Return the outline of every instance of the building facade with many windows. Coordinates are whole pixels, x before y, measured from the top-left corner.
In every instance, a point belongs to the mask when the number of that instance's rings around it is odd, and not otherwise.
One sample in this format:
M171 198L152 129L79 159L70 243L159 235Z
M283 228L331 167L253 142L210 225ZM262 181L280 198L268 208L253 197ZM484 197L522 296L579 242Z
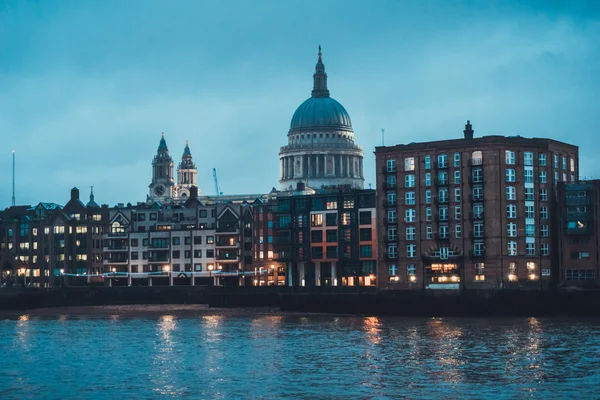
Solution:
M286 285L291 286L376 286L376 263L377 259L375 205L375 190L346 190L332 189L309 194L301 190L278 195L274 213L274 250L277 262L283 265L281 269L286 271Z
M578 174L578 147L548 139L495 136L473 138L472 125L468 121L462 139L448 140L376 148L376 158L379 255L379 287L390 289L445 289L523 287L542 288L558 277L557 226L554 222L556 210L556 190L559 182L576 182Z

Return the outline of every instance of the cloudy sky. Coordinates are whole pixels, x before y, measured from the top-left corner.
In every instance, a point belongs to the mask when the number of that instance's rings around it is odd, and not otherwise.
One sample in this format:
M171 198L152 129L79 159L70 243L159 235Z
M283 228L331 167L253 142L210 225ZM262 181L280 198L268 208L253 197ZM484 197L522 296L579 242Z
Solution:
M198 168L200 192L213 195L212 167L217 168L222 191L227 194L268 192L279 180L278 150L285 143L289 122L297 106L310 95L318 44L322 46L331 95L345 106L352 119L357 143L364 147L366 186L374 181L374 146L381 144L380 128L386 129L386 144L459 137L468 118L472 121L476 135L496 134L547 137L580 145L581 175L600 178L600 166L597 162L599 125L600 1L511 1L489 0L263 1L149 1L22 1L0 0L0 209L11 204L11 149L17 153L17 204L51 201L65 204L71 187L78 186L85 198L93 184L98 203L136 202L145 200L151 177L151 162L163 130L173 158L178 162L187 139Z

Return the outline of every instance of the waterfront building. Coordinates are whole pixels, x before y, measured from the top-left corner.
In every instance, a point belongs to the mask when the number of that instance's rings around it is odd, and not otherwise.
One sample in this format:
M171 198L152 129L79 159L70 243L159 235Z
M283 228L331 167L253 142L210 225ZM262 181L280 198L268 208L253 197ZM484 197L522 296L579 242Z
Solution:
M282 264L281 270L286 272L286 285L293 286L374 286L376 282L376 262L377 258L376 233L376 198L374 190L334 189L316 191L308 189L300 183L295 191L281 192L277 197L277 203L274 207L273 238L276 261Z
M0 212L0 285L5 284L10 285L14 284L37 287L49 287L61 284L82 284L102 281L103 266L102 255L102 236L106 227L108 212L108 206L100 206L95 202L93 190L86 205L79 198L79 190L73 187L70 199L64 207L54 203L40 203L36 206L14 206Z
M185 285L208 284L232 286L251 284L251 277L254 273L252 254L252 228L253 222L252 207L246 202L212 201L208 198L199 199L196 186L191 186L188 199L183 203L162 204L157 202L123 206L118 206L110 210L109 230L104 235L104 263L109 285Z
M376 148L377 224L379 248L379 287L387 289L421 289L497 288L516 287L545 288L558 279L559 266L556 191L559 182L576 182L578 171L578 147L550 139L499 136L495 135L476 138L468 120L462 138Z
M285 191L295 189L298 183L317 189L334 186L346 186L359 189L364 188L363 165L363 151L361 147L354 143L354 133L349 114L343 106L331 97L327 84L327 76L322 59L321 47L319 47L318 60L313 78L314 83L311 97L302 103L297 109L293 115L288 133L288 144L280 149L279 155L281 168L280 183L281 190Z
M276 215L277 199L273 197L265 200L258 199L253 203L254 227L254 252L253 256L255 273L255 277L253 283L256 286L284 286L286 275L285 263L279 262L275 253L274 240L274 226Z
M599 218L600 180L592 180L573 183L559 183L558 190L558 209L557 222L559 229L559 243L558 248L560 271L560 286L569 287L573 286L588 287L597 287L600 283L600 229Z

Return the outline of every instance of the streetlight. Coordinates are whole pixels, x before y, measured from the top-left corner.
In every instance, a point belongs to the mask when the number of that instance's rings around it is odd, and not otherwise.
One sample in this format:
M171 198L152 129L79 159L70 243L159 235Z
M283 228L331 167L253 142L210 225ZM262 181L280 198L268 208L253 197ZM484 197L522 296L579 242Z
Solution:
M213 264L209 264L208 266L209 274L210 284L212 287L212 271L214 268Z

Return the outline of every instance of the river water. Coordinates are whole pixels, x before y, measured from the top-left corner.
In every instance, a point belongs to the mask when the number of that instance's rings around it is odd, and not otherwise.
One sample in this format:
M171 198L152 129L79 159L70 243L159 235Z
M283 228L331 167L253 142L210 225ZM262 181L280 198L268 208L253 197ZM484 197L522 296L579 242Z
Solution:
M0 399L138 399L169 398L210 399L319 399L460 398L489 399L516 398L565 399L600 399L600 319L497 318L485 319L362 317L286 314L261 310L240 311L169 307L137 308L90 308L37 311L0 316Z

